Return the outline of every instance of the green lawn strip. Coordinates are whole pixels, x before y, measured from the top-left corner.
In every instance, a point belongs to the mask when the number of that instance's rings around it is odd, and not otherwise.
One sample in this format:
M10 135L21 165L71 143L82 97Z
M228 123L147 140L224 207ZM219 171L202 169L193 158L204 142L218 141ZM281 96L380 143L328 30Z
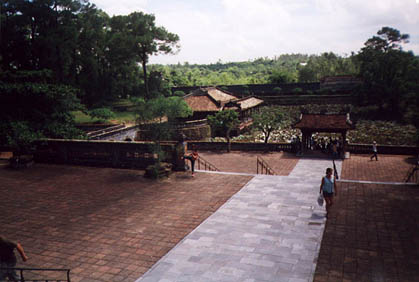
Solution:
M119 123L134 124L136 119L135 118L135 114L136 113L127 111L121 112L116 112L115 110L114 115L115 113L115 118L105 121L105 123L110 123L117 124ZM73 111L72 113L74 117L75 121L76 124L103 123L103 122L98 119L90 117L90 116L80 111Z

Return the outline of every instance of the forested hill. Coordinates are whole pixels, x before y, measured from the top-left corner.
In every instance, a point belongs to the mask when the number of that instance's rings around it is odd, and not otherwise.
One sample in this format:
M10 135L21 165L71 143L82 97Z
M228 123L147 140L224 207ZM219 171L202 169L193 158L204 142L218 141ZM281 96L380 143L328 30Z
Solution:
M358 69L354 61L353 57L342 57L331 52L318 55L296 54L285 54L272 58L260 58L243 62L232 62L224 63L220 61L213 64L189 64L189 63L169 65L152 65L151 68L155 75L161 76L165 80L173 87L188 86L223 85L252 84L263 84L272 83L277 84L303 82L318 82L322 77L338 75L358 75Z

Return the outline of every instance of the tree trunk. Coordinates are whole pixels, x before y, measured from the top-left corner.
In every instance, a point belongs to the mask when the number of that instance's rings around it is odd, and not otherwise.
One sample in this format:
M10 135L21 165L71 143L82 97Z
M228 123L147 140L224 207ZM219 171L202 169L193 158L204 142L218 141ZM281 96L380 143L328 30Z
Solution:
M151 98L150 95L148 85L148 79L147 75L146 66L147 60L143 58L142 63L143 72L144 86L145 84L146 97L147 99Z
M227 152L230 152L231 150L231 140L230 136L231 128L229 128L228 130L227 128L226 136L228 145L227 148Z
M269 131L266 135L265 133L265 138L264 142L265 144L268 143L269 137L270 137L270 133Z

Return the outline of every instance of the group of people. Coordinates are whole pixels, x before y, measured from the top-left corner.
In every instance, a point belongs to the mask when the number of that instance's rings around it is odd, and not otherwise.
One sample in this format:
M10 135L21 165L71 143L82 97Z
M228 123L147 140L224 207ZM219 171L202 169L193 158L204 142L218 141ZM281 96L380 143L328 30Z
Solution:
M318 150L322 152L327 154L331 154L334 158L336 158L341 155L343 148L343 141L340 139L335 139L324 137L319 138L315 138L311 137L309 141L309 149L312 150ZM295 144L297 147L297 151L301 151L301 146L302 144L300 139L297 135L297 137L293 138L291 143Z

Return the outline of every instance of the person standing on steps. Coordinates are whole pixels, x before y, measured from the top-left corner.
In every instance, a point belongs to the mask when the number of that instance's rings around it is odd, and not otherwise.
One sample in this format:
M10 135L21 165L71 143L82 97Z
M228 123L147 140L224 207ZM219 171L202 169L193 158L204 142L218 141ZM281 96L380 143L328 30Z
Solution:
M182 158L190 160L191 163L191 167L192 177L194 177L194 171L195 161L198 159L199 155L197 151L196 146L193 145L192 148L192 153L190 155L186 155Z
M377 159L375 160L378 161L377 152L377 145L376 141L373 141L372 150L373 150L373 154L370 158L371 162L373 159L373 158Z
M333 168L327 168L326 171L326 176L323 177L321 182L320 189L320 193L322 193L326 203L326 218L328 217L330 210L330 209L333 204L333 199L334 195L337 196L337 189L335 179L334 180L332 176L333 172Z
M28 257L26 255L22 246L18 243L11 241L0 235L0 268L6 268L4 269L0 269L0 281L5 281L6 277L11 281L20 281L15 270L9 268L15 268L17 260L13 249L17 249L23 261L27 261Z

